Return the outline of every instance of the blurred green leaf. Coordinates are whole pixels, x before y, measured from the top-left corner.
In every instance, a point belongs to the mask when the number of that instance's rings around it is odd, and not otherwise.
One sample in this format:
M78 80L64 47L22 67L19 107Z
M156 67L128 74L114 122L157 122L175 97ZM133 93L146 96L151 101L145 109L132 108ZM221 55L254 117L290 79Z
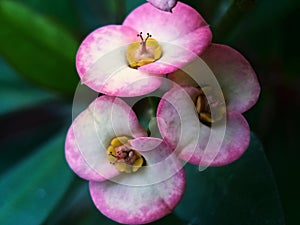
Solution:
M0 110L0 116L11 111L17 110L22 108L30 106L34 104L39 103L45 100L54 99L55 95L40 89L31 85L19 76L0 58L0 97L1 101Z
M78 29L78 25L80 22L77 14L79 10L75 7L74 0L24 0L14 0L14 1L23 3L25 5L31 8L35 11L40 13L53 19L57 22L62 24L68 27L68 28L72 28L76 31Z
M57 205L59 201L68 188L73 176L71 172L68 168L65 161L63 148L64 144L64 134L61 133L32 155L0 177L0 218L1 224L10 225L35 225L40 224L44 221L55 205Z
M186 225L186 223L185 223L174 214L172 214L174 213L170 214L164 217L159 220L149 224L153 225Z
M72 188L65 196L64 200L61 205L54 210L48 219L43 225L55 225L59 224L70 225L91 225L95 224L96 225L100 224L111 225L115 225L120 224L106 217L102 214L98 210L92 201L89 191L89 186L87 181L77 177L76 176L72 184Z
M255 4L255 0L231 0L229 5L226 9L222 14L222 16L220 16L215 20L213 26L212 24L213 40L215 42L224 41L232 32L237 26L240 20L242 20L251 10Z
M91 32L97 28L110 24L121 24L126 15L125 14L125 4L128 0L112 0L108 1L90 0L83 1L77 0L72 3L76 6L78 13L79 18L80 16L80 22L75 29L79 29L83 35L81 38L84 38L87 34Z
M181 1L189 5L194 8L200 13L210 26L214 26L224 14L228 8L229 5L231 0L203 0L199 1L191 0L183 0Z
M63 128L70 119L71 117L71 111L68 106L60 102L54 101L46 101L36 105L20 109L15 111L0 115L0 127L5 128L0 130L0 146L5 150L0 159L0 171L8 169L12 164L16 163L27 155L34 151L35 148L47 140L54 134Z
M186 165L187 181L187 185L185 193L181 202L175 210L177 215L189 224L202 224L209 225L222 224L227 225L231 224L256 225L284 225L284 220L277 190L270 167L265 157L261 144L257 138L252 134L250 146L244 155L237 161L227 166L212 168L199 172L198 167L188 164Z
M232 37L235 39L239 38L239 36L244 36L253 35L258 37L263 38L260 32L269 32L269 29L274 26L277 27L278 23L280 23L288 14L294 10L300 10L300 1L296 0L277 1L263 0L257 0L252 10L241 21L237 21L238 25L232 34Z
M0 114L8 113L9 112L15 110L32 105L36 103L39 103L43 101L51 98L51 95L42 91L37 89L31 88L26 85L18 83L13 84L13 86L10 82L9 84L1 81L0 86L0 97L1 101L0 110Z
M126 14L128 14L137 7L147 2L145 1L147 0L131 0L129 1L127 0L125 1L126 5L125 3L126 7Z
M74 39L65 30L54 23L38 15L21 4L11 1L0 1L0 53L8 63L12 65L22 75L40 85L69 94L73 93L78 82L78 77L75 71L75 56L78 45Z

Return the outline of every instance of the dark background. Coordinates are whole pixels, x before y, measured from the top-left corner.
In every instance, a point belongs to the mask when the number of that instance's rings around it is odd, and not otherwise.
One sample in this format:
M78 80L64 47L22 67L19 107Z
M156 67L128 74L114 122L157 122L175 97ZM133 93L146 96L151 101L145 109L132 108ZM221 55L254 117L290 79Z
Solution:
M85 36L93 30L101 26L109 24L120 24L126 15L135 7L143 3L143 0L113 0L109 1L91 0L84 1L76 0L18 0L9 2L16 2L32 10L26 14L22 10L15 12L20 21L14 23L3 16L3 9L1 4L0 23L0 128L0 141L2 152L0 169L2 177L39 147L62 129L64 133L71 122L71 115L72 99L78 79L75 69L74 59L78 46ZM299 24L300 1L296 0L238 0L230 7L231 0L186 0L185 2L197 9L211 26L214 35L213 42L229 45L241 52L251 63L257 73L262 89L259 101L252 109L245 113L252 130L262 142L265 153L273 171L286 221L288 225L297 224L298 212L299 168L299 154L300 100L299 57L300 48L298 43L300 39ZM35 15L43 17L59 28L48 33L38 29L29 21L34 20ZM51 211L49 218L54 217L56 212L61 211L56 209ZM81 186L81 180L74 180L74 185ZM55 224L55 219L50 219L48 224ZM70 197L64 196L65 200L71 202ZM15 14L12 7L10 14Z

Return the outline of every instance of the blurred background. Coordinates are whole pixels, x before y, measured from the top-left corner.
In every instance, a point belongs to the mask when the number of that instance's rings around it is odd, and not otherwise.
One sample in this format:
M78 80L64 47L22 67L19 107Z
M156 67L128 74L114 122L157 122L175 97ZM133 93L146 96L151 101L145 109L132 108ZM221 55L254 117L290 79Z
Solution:
M75 54L82 40L94 29L109 24L120 24L128 13L137 6L146 1L140 0L112 0L108 1L92 0L20 0L8 1L0 0L0 144L1 148L0 171L0 224L117 224L98 213L91 201L88 192L87 182L75 177L65 162L63 145L66 132L72 121L72 98L79 80L75 68ZM270 191L276 202L278 210L272 221L262 215L252 214L258 220L251 223L245 219L235 224L298 224L298 205L297 192L300 188L299 183L299 133L300 119L296 116L300 115L300 78L299 73L300 47L297 43L300 39L300 33L298 29L300 6L300 0L182 0L198 10L210 25L213 32L213 42L229 45L241 52L251 63L257 73L262 89L261 95L257 104L245 114L253 132L251 149L261 148L261 144L254 144L261 142L266 159L261 161L266 167L259 167L257 161L249 162L249 173L267 173L271 184L269 189L263 189L263 184L257 183L255 188ZM174 214L156 224L214 224L208 219L204 222L196 222L180 216L185 207L181 204ZM265 199L263 192L256 202ZM264 207L274 207L270 202ZM241 163L229 168L239 167ZM254 210L250 204L249 211Z

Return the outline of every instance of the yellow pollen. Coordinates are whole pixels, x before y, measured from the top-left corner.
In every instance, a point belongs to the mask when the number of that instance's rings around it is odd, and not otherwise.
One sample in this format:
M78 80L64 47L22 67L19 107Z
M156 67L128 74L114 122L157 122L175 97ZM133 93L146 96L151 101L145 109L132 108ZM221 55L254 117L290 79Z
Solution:
M118 171L127 173L136 172L139 168L143 166L144 162L144 159L141 154L137 151L133 149L131 149L128 138L124 136L120 137L117 137L113 139L107 149L107 158L111 164L112 163L115 166Z
M147 37L144 39L141 31L137 36L141 38L141 41L132 42L128 47L127 50L127 55L126 53L128 63L130 67L135 68L151 63L157 60L161 57L162 53L162 49L158 42L153 38L151 36L148 32Z
M199 94L196 99L195 105L199 118L200 121L207 125L210 125L215 122L220 121L223 117L226 111L226 106L224 102L222 100L222 93L214 91L215 90L211 87L207 86L208 87L199 88ZM214 118L212 118L211 112L213 111L214 113Z

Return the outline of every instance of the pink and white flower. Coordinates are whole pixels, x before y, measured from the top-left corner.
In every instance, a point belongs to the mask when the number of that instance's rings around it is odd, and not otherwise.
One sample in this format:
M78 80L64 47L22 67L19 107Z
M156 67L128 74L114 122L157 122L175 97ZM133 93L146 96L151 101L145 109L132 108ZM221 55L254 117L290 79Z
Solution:
M178 2L171 13L165 12L156 8L149 3L140 6L131 12L124 21L122 25L110 25L98 28L86 37L79 48L76 59L76 67L82 82L94 90L106 94L113 96L121 96L126 97L143 95L151 92L160 86L161 81L158 77L175 71L191 61L197 55L202 53L211 42L212 35L209 27L202 17L196 10L185 4Z
M180 158L191 163L202 166L221 166L232 162L240 157L248 147L250 138L250 130L247 122L242 114L253 106L259 97L260 87L255 73L248 61L237 51L225 45L213 44L201 55L201 58L214 74L222 90L218 90L204 82L199 85L184 72L178 71L169 75L170 79L182 85L181 87L175 86L163 96L157 110L158 126L164 140L174 148L178 148L178 154ZM205 80L206 75L199 71L198 78ZM192 72L193 63L187 70ZM224 131L223 136L219 135Z
M184 191L185 183L185 175L181 164L168 145L160 139L149 137L147 135L139 123L136 116L130 107L122 100L116 97L102 96L92 102L87 109L82 112L73 122L68 132L65 147L65 151L68 164L77 175L90 182L90 192L93 200L97 208L106 216L120 223L127 224L142 224L151 222L160 218L170 213L180 200Z

